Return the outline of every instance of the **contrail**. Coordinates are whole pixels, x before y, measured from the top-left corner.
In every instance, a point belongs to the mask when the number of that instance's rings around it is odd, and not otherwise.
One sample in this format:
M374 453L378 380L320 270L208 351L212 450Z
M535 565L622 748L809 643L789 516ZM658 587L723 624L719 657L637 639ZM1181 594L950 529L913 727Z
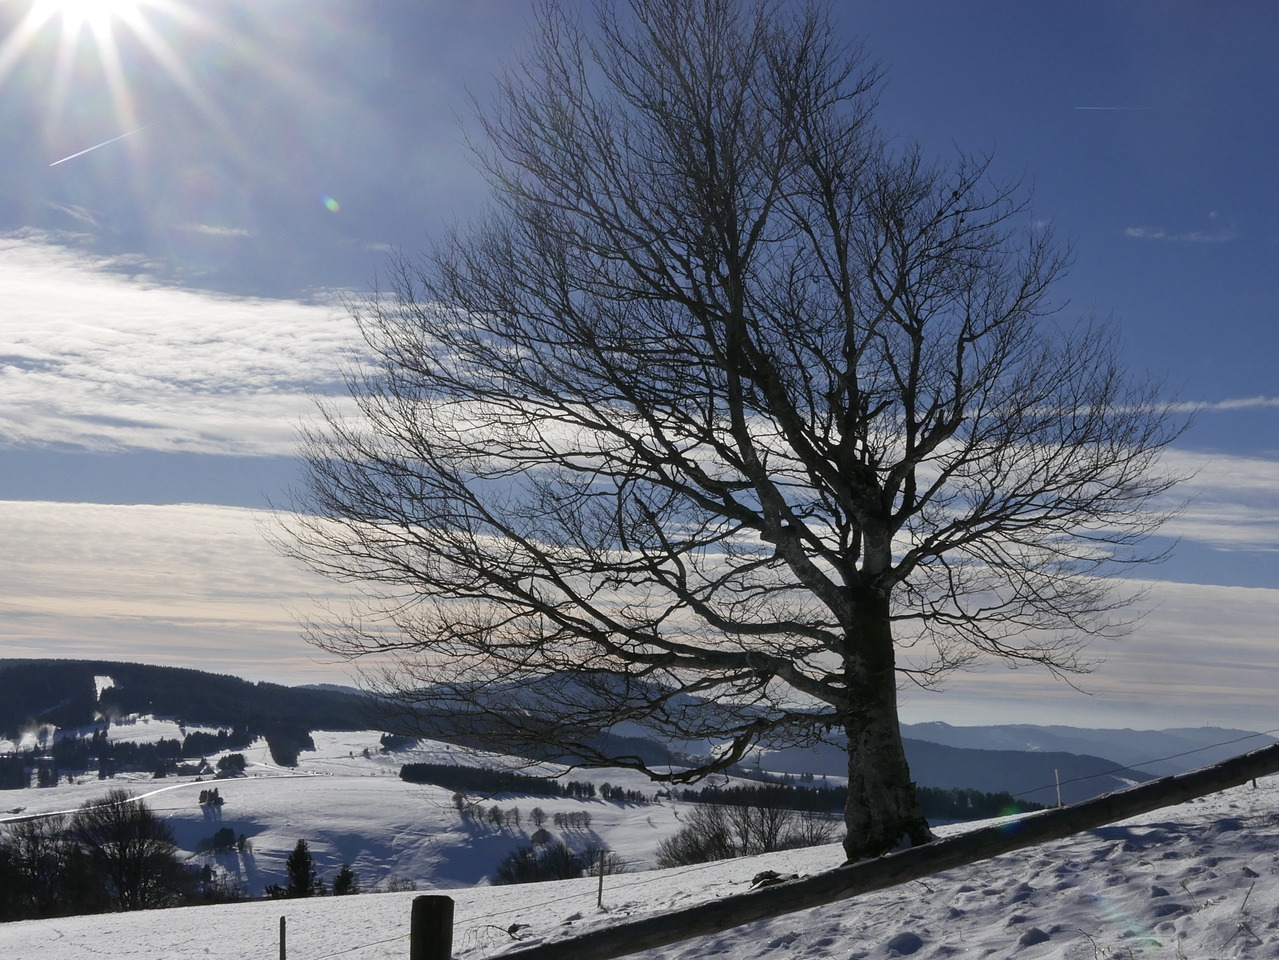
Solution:
M97 144L49 164L50 167L56 166L127 137L147 129L162 121L158 120Z

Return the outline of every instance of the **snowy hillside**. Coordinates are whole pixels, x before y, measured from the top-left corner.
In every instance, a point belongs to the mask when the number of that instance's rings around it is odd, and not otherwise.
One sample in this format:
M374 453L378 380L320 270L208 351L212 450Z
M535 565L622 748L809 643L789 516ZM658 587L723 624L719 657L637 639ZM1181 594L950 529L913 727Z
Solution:
M1273 778L1248 786L1065 840L1001 857L848 902L821 907L642 955L650 960L721 957L725 960L783 957L792 960L912 957L1016 957L1031 960L1094 960L1119 957L1274 958L1279 952L1279 783ZM279 917L287 917L289 956L314 960L344 957L377 960L406 957L412 892L302 901L265 902L0 925L0 956L17 960L83 960L103 956L176 960L254 960L275 955ZM517 952L520 946L741 892L762 869L808 874L840 863L840 848L831 846L682 869L607 877L601 909L595 879L513 887L468 887L446 891L456 899L455 958L469 960ZM645 820L636 818L629 829L647 837ZM297 817L310 819L319 812L299 807Z
M1066 960L1129 957L1258 958L1279 956L1279 778L1224 793L851 901L813 909L639 956L670 958L860 958L981 956ZM217 781L225 802L221 823L252 834L253 851L240 866L246 881L273 882L283 874L282 859L298 837L309 839L324 877L348 859L371 887L394 871L424 892L447 892L456 899L455 958L473 960L516 951L521 946L745 891L759 870L809 874L836 866L843 858L837 845L667 871L648 871L657 841L675 829L683 804L637 805L519 796L497 798L503 808L591 811L590 832L633 865L633 872L606 878L601 909L595 879L510 887L491 887L481 880L529 828L465 826L444 790L401 783L395 775L405 759L446 758L455 752L443 747L402 755L362 757L365 742L350 734L316 735L317 752L305 754L298 775L267 768L265 749L250 758L253 778ZM404 958L412 897L412 892L296 901L274 901L0 924L0 957L13 960L87 960L92 957L239 960L275 957L279 917L288 917L289 956L307 960ZM195 803L199 785L135 784L160 789L148 801L173 824L184 847L215 829ZM106 788L96 782L6 795L31 807L72 807Z
M307 840L321 879L329 880L343 863L351 864L366 889L407 881L425 887L481 883L491 876L505 856L530 841L532 808L541 807L552 829L556 813L590 813L589 827L553 831L573 849L606 846L632 869L649 869L658 842L678 828L678 814L671 804L633 804L523 795L477 800L476 816L462 817L453 804L454 790L402 782L400 766L412 762L502 766L503 760L428 741L413 749L380 753L379 732L314 732L315 750L302 752L296 769L273 766L267 745L259 739L245 754L248 776L214 780L187 777L155 780L144 774L125 774L103 782L91 776L53 788L0 792L0 819L73 809L113 787L126 787L145 800L171 826L180 847L197 863L209 862L250 895L261 896L267 885L284 882L286 857L299 839ZM657 788L643 776L622 771L572 773L570 779L620 786L652 795ZM222 828L247 838L249 850L195 858L196 845ZM521 822L494 826L487 815L496 804L506 813L519 810ZM224 803L217 807L199 804L200 791L216 786Z

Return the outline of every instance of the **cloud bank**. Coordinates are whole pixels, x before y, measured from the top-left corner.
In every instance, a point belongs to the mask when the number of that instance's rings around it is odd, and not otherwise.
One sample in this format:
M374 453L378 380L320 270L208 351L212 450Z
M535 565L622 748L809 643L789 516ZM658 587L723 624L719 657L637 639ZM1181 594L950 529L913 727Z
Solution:
M147 280L144 263L87 258L35 235L0 238L0 445L19 458L23 449L104 451L122 462L141 451L184 452L243 458L291 456L295 424L313 411L312 392L339 394L338 369L353 358L357 332L339 304L236 298L166 287ZM11 500L4 504L6 588L0 595L0 646L5 656L105 657L172 663L284 682L347 681L347 671L302 642L294 613L312 611L316 600L341 600L342 590L281 558L262 538L259 515L245 509L204 505L138 506ZM1128 641L1098 650L1109 662L1081 683L1097 695L1087 698L1039 671L996 668L954 678L945 696L906 692L907 718L969 723L1038 719L1068 723L1268 725L1279 675L1270 647L1279 612L1279 590L1181 583L1151 584L1155 608ZM1279 461L1262 457L1215 456L1177 449L1167 451L1166 469L1192 478L1178 492L1190 501L1164 532L1203 549L1253 559L1279 556ZM1274 407L1279 401L1263 396L1210 403L1222 413Z
M1137 226L1125 228L1124 235L1134 239L1181 243L1207 243L1211 244L1231 242L1237 238L1237 234L1232 231L1170 231L1156 227Z
M8 570L0 610L0 648L6 657L106 658L186 666L284 683L348 682L348 673L306 644L299 635L296 611L310 609L314 597L339 597L337 587L279 556L263 537L264 514L241 508L202 505L134 506L11 501L3 503Z
M113 272L115 261L93 261L35 238L9 237L0 239L0 443L65 446L96 451L143 449L249 456L289 455L294 447L293 425L312 411L311 392L334 392L340 363L351 356L356 331L340 305L225 297L163 286Z
M22 544L22 563L14 564L0 608L0 646L7 656L88 657L174 664L284 683L351 682L351 668L325 657L301 639L296 616L315 612L317 602L344 603L345 589L306 571L274 552L261 535L267 516L247 509L201 505L131 506L24 502L2 503L11 544ZM1279 621L1279 590L1149 582L1151 610L1129 638L1091 648L1106 659L1100 669L1077 680L1085 694L1037 669L1008 670L998 663L948 681L942 694L907 689L902 696L907 720L939 719L956 724L1028 721L1082 725L1171 726L1225 724L1261 729L1273 725L1273 691L1279 684L1279 667L1273 656L1273 625Z

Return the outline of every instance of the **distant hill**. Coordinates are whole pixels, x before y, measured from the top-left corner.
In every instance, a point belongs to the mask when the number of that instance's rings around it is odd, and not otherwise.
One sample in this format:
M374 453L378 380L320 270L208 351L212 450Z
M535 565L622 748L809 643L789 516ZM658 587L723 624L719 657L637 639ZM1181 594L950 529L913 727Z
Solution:
M1007 792L1017 798L1051 806L1057 803L1056 783L1060 778L1062 801L1070 803L1100 795L1130 784L1154 779L1153 775L1140 770L1126 770L1116 774L1117 763L1107 758L1058 752L966 749L906 738L904 747L914 780L922 787L975 789L989 793ZM786 750L767 754L763 762L764 769L780 773L846 776L846 761L843 751L833 744L811 748Z
M1060 752L1104 757L1120 766L1134 766L1157 776L1173 775L1224 760L1232 756L1274 743L1273 737L1248 731L1216 727L1180 728L1160 730L1088 729L1063 726L1011 725L983 726L952 726L944 722L903 725L903 736L947 746L985 750L1007 750L1043 753Z
M274 728L348 730L368 729L371 725L365 699L349 691L282 686L189 669L110 661L0 659L0 735L14 740L21 731L42 723L68 728L89 726L104 717L123 717L136 714L163 716L205 725L246 728L258 734Z
M22 730L44 722L67 728L88 727L103 716L155 715L203 725L234 728L260 735L285 733L304 742L303 731L374 729L415 735L421 732L395 722L355 690L331 685L290 687L190 669L108 661L0 659L0 736L14 740ZM921 786L1003 792L1038 803L1055 804L1058 778L1066 803L1087 798L1136 782L1201 766L1275 741L1271 738L1243 731L1210 728L1157 731L1097 730L1027 725L964 727L932 723L903 726L907 755L914 777ZM845 776L847 760L837 746L766 753L763 769L775 773ZM483 731L460 729L444 721L435 737L484 748ZM627 736L626 748L660 763L672 758L662 744Z
M1134 768L1116 772L1117 764L1106 758L1060 752L1047 753L1004 750L977 750L952 747L908 738L905 743L912 774L920 785L945 788L974 786L985 792L1007 792L1017 798L1052 806L1057 804L1057 782L1060 781L1061 798L1064 803L1074 803L1133 784L1154 779L1152 774Z

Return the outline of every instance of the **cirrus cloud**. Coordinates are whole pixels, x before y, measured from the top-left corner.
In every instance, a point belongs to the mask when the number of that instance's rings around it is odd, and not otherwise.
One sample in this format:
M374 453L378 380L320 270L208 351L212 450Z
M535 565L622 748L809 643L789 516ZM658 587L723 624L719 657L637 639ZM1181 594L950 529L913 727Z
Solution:
M339 304L239 298L168 287L119 272L116 260L89 258L35 237L0 237L0 410L0 442L74 447L98 452L136 448L235 455L288 455L294 446L293 424L313 410L311 394L335 391L341 362L353 356L354 327Z

